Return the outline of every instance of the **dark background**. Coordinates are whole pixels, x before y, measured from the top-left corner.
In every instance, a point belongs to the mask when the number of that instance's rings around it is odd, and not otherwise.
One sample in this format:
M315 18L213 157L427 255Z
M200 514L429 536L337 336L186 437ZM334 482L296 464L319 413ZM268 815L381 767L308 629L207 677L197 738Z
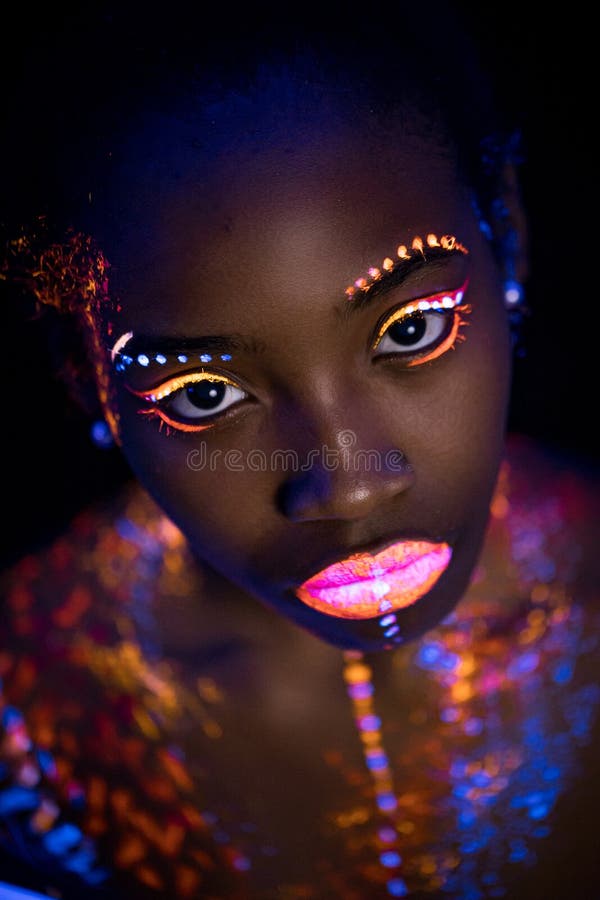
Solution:
M530 218L532 273L526 291L532 314L525 327L526 357L516 359L510 427L549 444L575 465L594 465L598 457L597 418L598 365L600 360L597 307L596 260L600 255L593 197L599 153L587 130L596 109L593 36L582 20L563 9L560 20L544 12L524 18L525 6L515 2L472 8L463 2L454 6L464 13L499 86L504 100L522 126L524 157L521 172L525 204ZM89 440L90 421L70 400L63 384L56 378L44 320L29 320L22 304L10 296L3 301L5 326L1 362L5 536L0 555L7 563L61 530L77 509L130 476L117 449L99 450ZM68 79L48 94L43 68L73 56L72 79L77 79L76 48L103 55L100 24L110 16L110 5L92 4L74 14L53 5L42 13L25 6L5 16L1 66L4 130L0 181L4 207L12 215L22 208L24 219L36 211L36 204L45 194L44 150L48 123L72 88ZM129 13L129 41L143 31L147 9ZM427 28L427 3L413 7ZM79 147L65 146L65 153L86 152L84 134ZM110 54L106 55L106 72L110 79Z

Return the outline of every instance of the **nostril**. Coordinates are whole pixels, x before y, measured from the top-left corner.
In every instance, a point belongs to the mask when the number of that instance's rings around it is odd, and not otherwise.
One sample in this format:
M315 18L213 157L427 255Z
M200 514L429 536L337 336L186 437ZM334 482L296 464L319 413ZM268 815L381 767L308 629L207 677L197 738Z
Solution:
M276 497L276 504L280 512L287 518L295 522L323 519L358 519L368 516L383 502L397 494L406 491L414 482L414 471L401 451L396 451L395 465L366 470L354 471L339 468L329 469L323 466L315 466L309 471L297 474L279 486Z

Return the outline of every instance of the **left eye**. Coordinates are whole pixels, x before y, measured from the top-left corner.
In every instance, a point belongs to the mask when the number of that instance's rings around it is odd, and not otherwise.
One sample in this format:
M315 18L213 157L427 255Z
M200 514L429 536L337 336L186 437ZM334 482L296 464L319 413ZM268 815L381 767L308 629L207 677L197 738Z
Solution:
M165 405L171 414L183 419L192 420L197 420L209 417L222 412L238 401L244 399L248 396L246 392L235 386L222 381L205 379L191 383L173 392Z
M380 330L380 336L376 345L376 355L381 355L389 353L413 355L424 350L429 350L441 342L451 329L454 318L454 312L446 310L415 311L409 314L401 310L390 316Z

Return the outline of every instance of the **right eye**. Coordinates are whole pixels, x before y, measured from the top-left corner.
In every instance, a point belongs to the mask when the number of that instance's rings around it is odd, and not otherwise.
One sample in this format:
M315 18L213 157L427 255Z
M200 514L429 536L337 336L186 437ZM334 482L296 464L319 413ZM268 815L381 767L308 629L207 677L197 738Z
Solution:
M203 371L173 378L151 391L140 392L132 391L135 395L151 404L148 408L140 410L141 414L157 416L170 427L182 431L199 431L209 427L228 409L235 404L247 398L248 394L226 376Z
M245 399L248 395L238 387L226 382L206 379L190 383L174 392L165 405L171 415L190 421L197 421L222 412L241 399Z

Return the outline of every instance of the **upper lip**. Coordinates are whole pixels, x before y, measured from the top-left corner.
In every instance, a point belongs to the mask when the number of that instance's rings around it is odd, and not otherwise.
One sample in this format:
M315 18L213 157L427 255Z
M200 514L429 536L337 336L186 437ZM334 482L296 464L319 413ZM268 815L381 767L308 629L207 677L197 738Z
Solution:
M368 553L374 556L383 551L394 544L405 541L426 541L433 544L446 543L452 546L453 540L451 536L439 536L411 531L410 533L396 533L392 536L377 539L352 546L346 546L321 557L309 570L305 569L306 574L299 575L297 578L288 580L287 586L293 588L297 587L335 563L339 563L358 553Z

